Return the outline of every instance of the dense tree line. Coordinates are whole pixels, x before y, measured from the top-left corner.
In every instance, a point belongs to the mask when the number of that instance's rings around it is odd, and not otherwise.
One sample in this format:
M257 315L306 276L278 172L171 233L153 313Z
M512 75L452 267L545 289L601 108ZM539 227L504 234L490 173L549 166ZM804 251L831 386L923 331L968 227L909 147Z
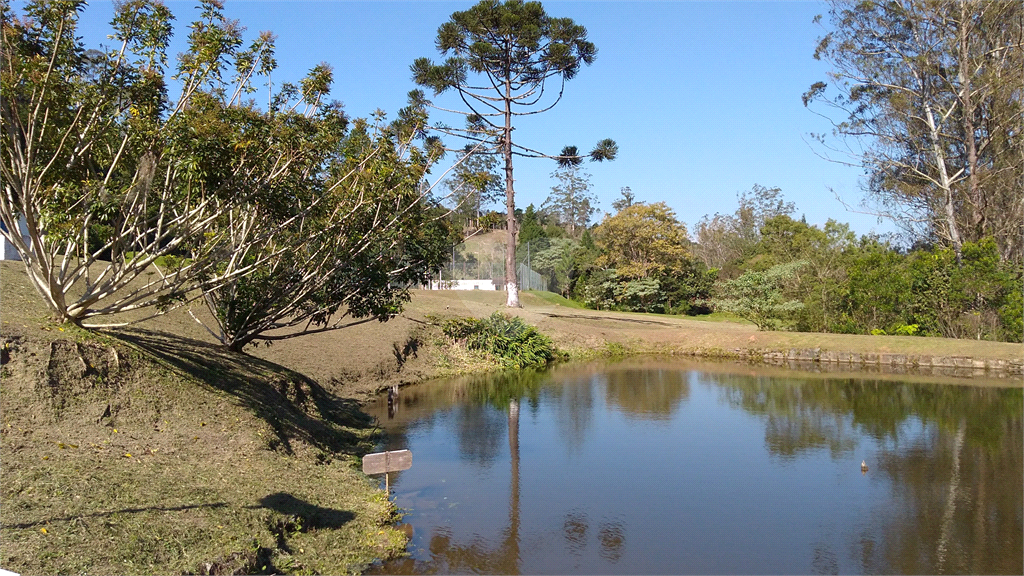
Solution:
M710 299L715 273L692 254L692 244L688 238L686 227L664 203L634 202L631 190L623 188L623 200L616 203L621 208L614 214L607 214L600 224L587 225L589 219L568 219L557 203L547 203L539 210L532 205L518 213L521 248L529 244L530 267L547 278L550 290L579 301L592 308L665 313L705 313L710 311ZM589 196L579 195L576 200L589 206ZM551 196L558 197L561 193L557 184Z
M1024 250L1024 106L1024 9L1019 2L938 2L907 0L887 2L834 0L830 3L824 33L813 56L830 63L829 83L817 81L803 97L803 102L834 122L833 133L815 135L826 158L864 168L867 209L892 220L903 232L895 238L857 237L846 225L830 219L822 228L793 218L796 206L784 200L780 189L757 186L740 196L735 214L705 216L694 228L694 242L688 241L686 230L663 205L635 203L631 191L613 204L615 212L573 242L549 242L563 256L546 269L560 291L591 307L646 311L700 313L715 308L747 317L761 327L833 332L908 334L1021 341L1024 330ZM562 221L542 212L549 220L543 235L554 238L551 225Z
M955 249L935 244L920 244L907 250L874 236L857 237L846 225L830 220L822 227L810 225L785 213L767 219L747 254L728 263L734 277L723 274L719 285L720 307L752 319L762 327L780 325L803 331L920 335L1019 341L1024 333L1022 301L1024 275L1020 266L1000 258L999 248L992 238L962 243L958 260ZM760 292L743 291L745 286L757 286Z
M730 312L757 323L760 328L843 333L918 335L1020 341L1024 332L1024 270L1017 263L1002 258L996 240L989 238L962 243L959 258L952 247L923 243L908 248L876 236L856 236L847 225L831 220L820 227L792 217L797 207L784 199L780 189L755 185L750 191L740 194L734 214L706 216L696 225L695 241L690 240L685 226L664 203L643 203L623 196L616 211L574 237L555 212L529 207L519 215L522 242L531 244L531 267L547 277L550 289L596 309L699 315L717 310Z

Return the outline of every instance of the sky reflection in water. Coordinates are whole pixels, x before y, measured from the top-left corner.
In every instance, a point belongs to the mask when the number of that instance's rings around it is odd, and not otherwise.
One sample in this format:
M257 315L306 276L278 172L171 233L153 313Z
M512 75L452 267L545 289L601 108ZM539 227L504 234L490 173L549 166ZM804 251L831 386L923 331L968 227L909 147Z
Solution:
M390 434L385 449L411 449L415 455L413 469L391 476L394 498L412 532L409 557L377 568L386 573L731 573L1024 573L1024 446L1022 389L939 385L877 380L867 375L827 377L789 373L759 374L749 367L646 362L561 367L549 372L437 382L402 389L389 419L386 397L370 408Z

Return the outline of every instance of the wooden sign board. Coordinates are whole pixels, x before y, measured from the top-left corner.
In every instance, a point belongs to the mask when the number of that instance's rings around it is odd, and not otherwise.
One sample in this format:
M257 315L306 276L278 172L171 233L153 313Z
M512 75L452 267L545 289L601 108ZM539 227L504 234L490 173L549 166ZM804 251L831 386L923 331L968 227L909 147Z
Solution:
M408 450L400 450L369 454L365 455L362 460L363 472L366 474L377 474L395 472L410 469L412 465L412 453Z

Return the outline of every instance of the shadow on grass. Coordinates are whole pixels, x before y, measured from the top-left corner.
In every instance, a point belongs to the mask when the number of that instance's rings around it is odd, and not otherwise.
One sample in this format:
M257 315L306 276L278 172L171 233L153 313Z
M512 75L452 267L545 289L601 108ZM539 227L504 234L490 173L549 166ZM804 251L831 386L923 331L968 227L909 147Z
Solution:
M325 452L336 453L362 453L369 447L360 447L361 437L346 428L368 428L373 419L361 411L356 401L339 397L329 392L312 379L266 360L230 351L212 344L167 333L140 329L109 331L110 335L139 349L163 364L193 377L204 385L230 394L242 405L264 421L274 430L276 437L268 441L268 447L293 453L292 440L299 439Z
M297 531L305 532L311 529L336 529L355 518L352 512L323 507L307 502L287 493L278 492L266 496L260 499L260 505L253 507L273 510L285 515L298 517L301 521L301 526L297 527Z
M553 318L567 318L587 320L609 320L634 323L669 326L675 325L667 322L653 320L649 320L619 316L601 316L573 314L563 314L545 313L543 312L539 314Z
M258 506L251 506L252 509L266 509L275 511L284 516L268 522L268 528L276 537L276 547L289 553L293 553L288 543L288 538L295 533L321 529L337 529L355 518L352 512L322 507L300 499L290 494L282 492L277 492L261 498Z
M69 521L81 518L106 517L118 514L129 514L155 511L160 512L170 512L181 511L204 508L221 508L227 506L225 502L217 503L176 506L172 507L160 506L129 508L104 512L99 512L87 514L82 514L57 518L52 518L44 520L14 524L3 524L2 527L9 529L24 529L56 522Z

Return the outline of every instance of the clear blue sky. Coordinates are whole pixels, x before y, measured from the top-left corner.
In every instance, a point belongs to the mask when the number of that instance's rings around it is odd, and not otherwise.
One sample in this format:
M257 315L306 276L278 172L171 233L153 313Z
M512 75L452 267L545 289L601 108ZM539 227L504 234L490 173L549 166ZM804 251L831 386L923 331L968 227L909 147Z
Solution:
M822 29L811 20L828 9L819 2L543 2L549 15L572 18L586 27L598 50L597 60L568 83L563 101L552 111L518 120L516 142L554 154L570 143L588 151L600 138L613 138L619 144L619 158L615 162L586 164L601 208L609 210L621 187L630 186L639 201L665 201L690 228L705 214L734 212L737 193L757 185L778 186L810 223L820 225L830 218L849 223L858 234L892 231L892 226L871 216L848 212L828 189L833 187L851 205L859 204L861 170L822 161L807 144L806 133L828 131L828 123L803 107L800 96L817 80L825 80L826 65L811 58ZM440 58L434 46L437 28L455 11L469 8L474 2L344 2L227 0L226 13L247 27L247 41L264 29L276 33L279 66L273 81L298 81L307 70L322 61L334 66L335 86L332 93L352 116L366 116L378 107L392 114L405 104L407 92L414 88L409 67L416 57ZM550 192L553 160L519 159L515 166L517 206L540 205ZM105 41L113 4L94 0L83 15L80 32L90 47ZM197 17L196 2L169 1L177 20L172 56L183 50L189 22ZM453 94L436 97L438 105L456 105ZM444 120L461 126L461 120L449 117Z

